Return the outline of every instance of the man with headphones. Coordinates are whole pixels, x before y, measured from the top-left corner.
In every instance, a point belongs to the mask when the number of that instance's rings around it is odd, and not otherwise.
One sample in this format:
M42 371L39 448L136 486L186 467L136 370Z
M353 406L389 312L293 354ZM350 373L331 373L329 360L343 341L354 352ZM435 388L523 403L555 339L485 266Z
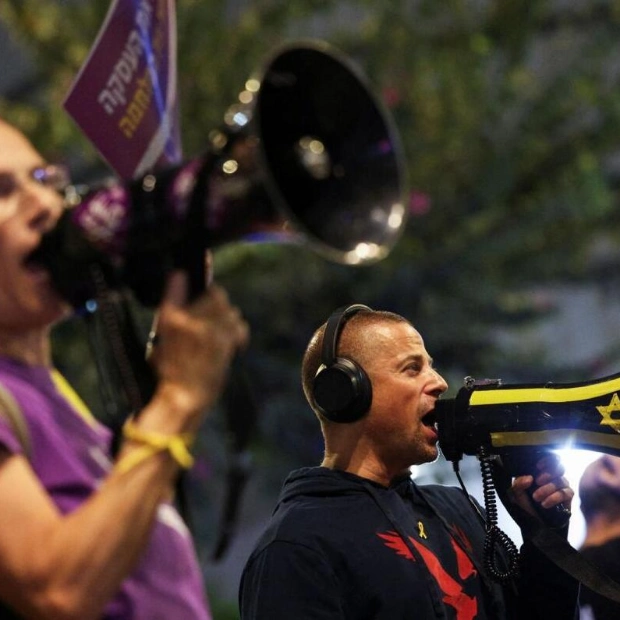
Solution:
M245 567L240 586L241 620L370 619L520 620L576 618L578 583L557 569L526 541L521 551L519 577L500 584L490 578L484 559L485 529L483 519L460 489L438 485L417 486L410 478L410 466L433 461L438 457L434 404L448 386L433 366L421 336L404 317L357 304L337 310L310 340L302 363L302 379L305 395L319 419L325 443L323 464L292 472L286 480L273 516ZM516 477L509 492L512 501L536 519L536 503L546 509L561 505L569 509L573 495L556 458L540 460L537 475Z

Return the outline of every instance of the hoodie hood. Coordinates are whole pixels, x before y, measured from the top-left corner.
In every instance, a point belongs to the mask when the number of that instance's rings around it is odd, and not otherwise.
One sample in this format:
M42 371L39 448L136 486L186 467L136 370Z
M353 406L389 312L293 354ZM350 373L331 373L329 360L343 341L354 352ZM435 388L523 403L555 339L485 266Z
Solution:
M278 500L276 508L294 499L298 499L302 496L309 498L318 497L325 498L332 497L355 496L361 494L367 495L368 492L363 485L370 484L378 489L387 490L384 486L380 484L348 472L321 467L306 467L291 472L285 481ZM412 482L409 476L405 475L392 483L389 488L394 489L401 495L405 495L411 492Z

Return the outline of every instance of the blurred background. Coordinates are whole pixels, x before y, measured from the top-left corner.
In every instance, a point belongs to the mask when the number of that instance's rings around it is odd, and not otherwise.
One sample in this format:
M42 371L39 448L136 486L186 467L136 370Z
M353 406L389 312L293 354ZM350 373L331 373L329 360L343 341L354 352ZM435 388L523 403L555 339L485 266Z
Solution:
M409 317L424 336L426 345L454 395L466 376L500 378L506 383L583 381L620 372L620 54L620 2L611 0L266 0L181 0L177 2L179 92L184 153L198 156L249 77L279 44L301 38L321 38L340 48L365 72L373 91L394 116L406 158L409 219L401 239L388 258L372 266L350 267L329 263L303 246L231 244L215 250L215 274L248 318L254 335L245 362L258 417L237 420L249 432L251 463L234 535L222 559L212 558L221 523L230 457L230 432L221 410L214 410L199 439L197 464L189 479L190 512L216 620L237 619L236 594L241 568L270 512L285 475L295 467L319 464L323 453L317 422L303 399L299 379L300 360L309 337L335 307L357 301ZM110 3L103 0L2 0L0 7L0 115L22 129L48 158L69 164L75 181L92 183L112 173L61 106L102 25ZM81 317L75 317L55 329L55 361L98 416L107 416L94 357ZM419 480L457 484L450 466L441 458L437 463L414 469ZM593 454L571 451L562 453L574 487ZM466 456L461 467L469 491L481 499L478 463ZM581 542L583 528L576 501L570 537L575 546ZM517 541L518 535L503 514L500 525Z

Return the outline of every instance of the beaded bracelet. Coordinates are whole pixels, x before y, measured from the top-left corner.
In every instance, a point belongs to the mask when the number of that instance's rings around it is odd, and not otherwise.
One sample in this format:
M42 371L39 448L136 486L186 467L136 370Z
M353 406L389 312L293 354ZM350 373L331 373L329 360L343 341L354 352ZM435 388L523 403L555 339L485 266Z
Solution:
M151 431L146 431L137 427L133 421L128 420L123 427L123 435L126 439L141 444L138 448L127 454L115 464L115 469L121 473L129 471L151 456L166 450L180 467L187 469L193 465L194 459L189 450L194 440L194 435L189 433L174 435L167 435Z

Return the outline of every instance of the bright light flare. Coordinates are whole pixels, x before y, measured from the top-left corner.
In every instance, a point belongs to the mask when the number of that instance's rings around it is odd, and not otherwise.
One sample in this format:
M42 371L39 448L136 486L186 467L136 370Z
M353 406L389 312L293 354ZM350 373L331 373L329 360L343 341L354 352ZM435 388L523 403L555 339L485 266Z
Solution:
M602 455L601 453L592 451L570 448L564 448L554 451L559 457L565 469L565 475L575 493L575 497L572 503L572 515L570 523L568 540L574 547L578 548L581 544L585 536L585 522L580 510L580 501L578 495L579 482L582 475L587 466Z

